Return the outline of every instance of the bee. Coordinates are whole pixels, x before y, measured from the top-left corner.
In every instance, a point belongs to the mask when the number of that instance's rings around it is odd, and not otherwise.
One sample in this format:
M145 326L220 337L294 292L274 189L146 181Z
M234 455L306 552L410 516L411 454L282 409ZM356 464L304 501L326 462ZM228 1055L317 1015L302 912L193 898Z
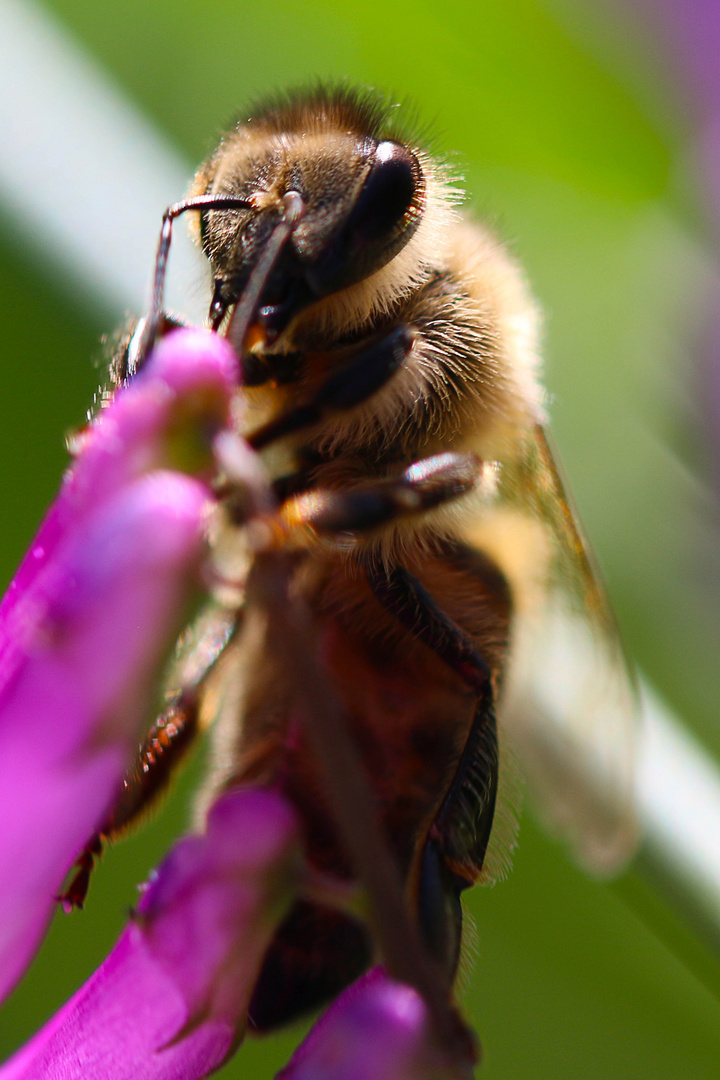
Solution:
M378 817L428 952L452 980L459 961L463 890L502 871L512 839L493 826L511 747L552 823L572 839L586 863L601 871L616 865L630 852L635 834L630 800L635 699L613 618L556 466L546 431L545 397L540 378L540 315L519 266L490 230L461 213L462 193L447 164L410 139L393 121L395 110L374 93L322 86L265 102L231 130L197 173L190 197L166 214L153 309L123 354L118 380L130 378L169 319L161 311L161 287L173 219L190 211L213 278L209 325L232 341L242 365L238 429L264 462L287 534L288 589L310 612L324 673L342 709L358 760L371 781ZM232 617L201 624L186 651L194 664L203 650L214 660L185 682L172 707L153 730L103 836L126 824L157 790L201 717L215 718L215 762L201 799L204 804L234 785L267 784L281 787L301 813L309 865L325 875L350 883L354 874L299 714L298 692L257 597L255 561L234 555L245 602L227 603ZM367 969L374 947L366 927L339 911L302 899L282 924L270 948L250 1006L250 1026L265 1032L321 1004ZM242 536L246 521L228 485L218 547ZM69 896L82 900L95 840Z

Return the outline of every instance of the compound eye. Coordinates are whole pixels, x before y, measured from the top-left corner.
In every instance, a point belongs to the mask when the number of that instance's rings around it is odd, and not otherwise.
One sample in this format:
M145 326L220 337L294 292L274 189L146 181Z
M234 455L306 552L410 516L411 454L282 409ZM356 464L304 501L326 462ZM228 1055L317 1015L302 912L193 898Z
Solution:
M421 171L417 158L405 147L393 141L385 141L378 144L375 155L375 159L352 215L354 228L370 241L386 237L404 224L403 220L415 201L421 179Z
M397 142L386 140L377 144L372 152L371 163L362 187L340 229L328 237L319 255L306 266L305 275L308 284L316 296L327 295L367 277L389 262L411 238L421 219L425 201L425 180L419 160L411 150Z

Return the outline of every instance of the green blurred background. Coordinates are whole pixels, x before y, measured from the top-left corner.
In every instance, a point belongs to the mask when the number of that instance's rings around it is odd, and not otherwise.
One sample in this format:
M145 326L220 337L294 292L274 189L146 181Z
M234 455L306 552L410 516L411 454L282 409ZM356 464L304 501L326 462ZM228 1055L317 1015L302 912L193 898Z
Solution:
M694 361L704 299L716 270L686 153L687 131L651 35L586 0L456 0L453 5L414 0L291 4L280 0L199 2L56 0L46 6L188 159L188 175L249 98L320 75L374 85L413 102L465 176L475 211L490 219L522 260L546 313L547 376L555 436L589 534L599 554L630 652L662 692L720 758L720 733L716 726L720 572L702 401L703 374ZM720 979L716 958L637 868L611 887L587 880L537 827L526 806L514 871L508 881L471 896L477 953L464 1001L483 1042L485 1080L716 1077L720 1068ZM7 582L56 488L65 463L64 434L82 421L96 385L100 337L119 315L98 307L49 261L42 264L23 241L23 224L0 217L0 306L6 354L0 370L0 504L5 508L0 546L0 577ZM45 947L24 982L0 1014L0 1056L8 1055L79 985L113 944L140 882L186 821L189 795L202 767L192 765L158 820L107 856L95 879L86 913L57 917ZM298 1032L245 1046L222 1076L270 1076L287 1058Z

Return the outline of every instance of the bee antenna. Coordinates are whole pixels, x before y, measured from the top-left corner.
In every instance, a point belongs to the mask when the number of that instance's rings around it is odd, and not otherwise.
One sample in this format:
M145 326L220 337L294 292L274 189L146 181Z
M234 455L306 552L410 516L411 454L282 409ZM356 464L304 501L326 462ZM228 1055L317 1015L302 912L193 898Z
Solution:
M171 205L163 214L162 225L156 258L150 309L144 323L138 346L128 366L128 377L132 377L144 362L154 344L163 315L163 301L168 259L172 236L172 227L175 219L188 211L207 209L243 209L252 208L253 204L249 200L227 195L206 194L191 197Z
M255 315L260 298L280 254L285 244L305 213L305 201L298 191L291 190L283 196L283 215L274 229L250 275L247 285L231 317L227 332L227 336L238 356L242 358L246 338L252 320Z

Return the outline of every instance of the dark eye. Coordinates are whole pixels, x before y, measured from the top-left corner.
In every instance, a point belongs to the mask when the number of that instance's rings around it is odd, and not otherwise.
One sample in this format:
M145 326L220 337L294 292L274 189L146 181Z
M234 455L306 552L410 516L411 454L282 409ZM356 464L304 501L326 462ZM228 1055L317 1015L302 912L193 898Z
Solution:
M368 242L390 235L401 222L414 200L421 174L417 159L407 148L395 142L385 141L378 144L373 164L346 227Z
M401 144L391 141L383 141L376 146L368 174L349 214L339 231L330 236L317 257L305 267L306 282L317 296L328 295L373 273L389 262L411 237L420 221L424 205L424 179L420 163L414 154Z

